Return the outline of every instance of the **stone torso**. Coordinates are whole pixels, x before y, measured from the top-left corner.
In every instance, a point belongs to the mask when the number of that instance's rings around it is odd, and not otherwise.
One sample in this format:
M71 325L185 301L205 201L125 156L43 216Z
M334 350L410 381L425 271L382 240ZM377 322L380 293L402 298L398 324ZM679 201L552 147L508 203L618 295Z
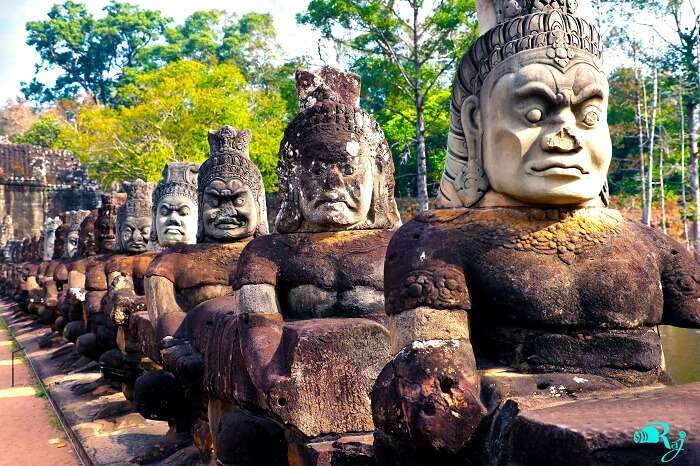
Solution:
M239 265L238 273L233 279L234 289L244 285L267 284L275 286L283 315L289 319L301 319L323 317L361 317L382 315L384 308L383 285L384 256L393 231L383 230L363 230L344 232L322 233L278 234L265 236L255 240L246 250Z
M160 276L166 278L174 284L178 301L184 310L188 310L203 302L217 297L231 294L232 290L229 281L229 276L236 268L239 257L245 246L250 241L242 241L233 243L206 243L194 245L182 245L171 248L155 257L146 271L146 276Z
M111 254L100 254L102 255L93 256L74 261L70 268L70 271L76 271L84 274L86 278L85 281L85 287L87 291L107 291L107 281L105 271L105 264L114 256Z
M105 266L105 273L108 277L114 272L119 272L125 275L131 276L134 284L134 292L138 295L144 295L143 281L147 270L151 262L158 254L150 251L145 253L134 255L120 255L112 257Z
M681 247L666 237L637 223L624 220L617 211L606 209L584 209L576 211L506 208L435 211L404 226L392 242L387 269L387 313L395 314L421 306L469 311L472 324L472 338L477 357L490 363L514 365L521 369L538 371L576 369L610 372L630 369L644 372L658 369L661 364L660 340L653 327L657 324L693 320L700 321L700 270Z

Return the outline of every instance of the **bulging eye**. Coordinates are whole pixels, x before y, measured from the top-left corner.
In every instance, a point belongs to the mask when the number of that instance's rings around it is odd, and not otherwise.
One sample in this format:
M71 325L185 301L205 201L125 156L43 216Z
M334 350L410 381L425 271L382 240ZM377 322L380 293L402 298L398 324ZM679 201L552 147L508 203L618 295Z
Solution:
M595 110L591 109L586 112L582 120L583 124L589 127L594 127L598 124L600 120L600 116L598 112Z
M342 168L343 175L347 175L346 176L353 174L355 169L354 168L352 165L348 164L344 164Z
M234 205L238 207L244 205L245 201L243 197L237 197L234 202Z
M526 115L527 120L532 123L536 123L541 121L543 117L543 113L541 109L537 108L532 108L534 109L529 110Z
M165 208L167 207L162 206L160 209L160 213L162 216L166 216L169 212L169 209Z
M186 216L190 214L190 208L186 206L183 206L183 207L179 209L179 214L182 216Z

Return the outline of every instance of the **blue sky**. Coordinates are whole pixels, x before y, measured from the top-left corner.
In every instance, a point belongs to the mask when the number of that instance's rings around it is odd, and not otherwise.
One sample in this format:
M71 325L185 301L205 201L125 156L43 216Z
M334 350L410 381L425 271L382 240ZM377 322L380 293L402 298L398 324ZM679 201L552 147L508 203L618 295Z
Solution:
M143 8L159 10L179 23L196 10L220 9L235 13L244 13L249 11L266 12L273 14L280 41L288 56L308 55L313 62L320 62L317 51L318 34L309 28L296 25L295 14L304 10L309 0L199 0L193 1L171 0L127 0L133 4L137 4ZM64 0L0 0L0 68L0 106L4 105L5 101L21 94L19 81L30 81L34 73L34 66L38 61L38 56L32 47L26 45L26 36L25 25L28 21L47 19L46 14L54 3L62 3ZM95 16L102 16L101 10L109 0L83 0ZM50 73L46 78L51 79Z

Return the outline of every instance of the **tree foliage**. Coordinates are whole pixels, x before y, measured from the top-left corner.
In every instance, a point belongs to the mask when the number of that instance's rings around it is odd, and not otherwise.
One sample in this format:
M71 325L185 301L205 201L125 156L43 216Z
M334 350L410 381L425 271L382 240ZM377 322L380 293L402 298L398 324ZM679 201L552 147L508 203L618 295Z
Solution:
M137 66L140 52L152 42L159 38L169 20L156 11L142 10L130 4L113 1L104 8L105 16L96 20L83 4L69 0L60 5L54 5L48 14L48 20L28 22L26 26L28 34L27 44L33 46L39 54L41 61L36 67L37 71L48 69L59 69L60 74L53 85L48 85L35 78L29 83L23 83L23 92L27 99L45 103L65 98L74 99L79 92L86 92L101 104L110 102L119 83L126 70Z
M364 83L363 101L380 116L381 122L392 122L393 128L386 128L393 144L400 154L396 162L405 166L411 165L416 168L416 173L410 181L417 187L411 190L404 190L402 184L410 180L400 179L399 191L417 193L423 209L428 203L423 201L426 177L434 182L434 172L440 169L444 151L444 137L430 132L441 128L440 119L432 120L427 114L429 107L442 100L450 84L457 62L477 34L476 7L474 0L446 0L438 2L425 2L421 0L311 0L306 11L296 17L300 23L314 26L327 38L332 39L344 47L352 69L362 75ZM413 150L405 144L409 141L413 141ZM447 104L442 111L450 109Z
M258 90L248 86L242 72L231 64L205 64L189 60L182 60L155 71L144 72L134 76L133 81L120 89L117 96L123 104L118 106L87 106L81 109L74 125L64 125L59 139L61 147L72 150L89 167L91 174L104 183L139 178L154 181L159 179L164 164L170 161L188 161L202 162L209 152L207 132L227 124L240 128L251 128L253 135L250 149L251 157L261 170L268 190L276 189L276 157L286 119L280 109L286 108L280 93Z

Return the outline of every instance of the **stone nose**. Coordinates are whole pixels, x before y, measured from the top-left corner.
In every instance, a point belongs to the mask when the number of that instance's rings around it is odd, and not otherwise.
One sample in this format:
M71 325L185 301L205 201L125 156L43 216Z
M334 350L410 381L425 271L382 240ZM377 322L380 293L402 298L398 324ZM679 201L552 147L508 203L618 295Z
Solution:
M578 152L582 147L576 135L573 130L566 126L564 126L559 131L542 136L541 146L545 152L568 153Z
M326 188L336 188L343 185L343 179L340 167L333 164L328 166L326 171L325 182L324 184Z

